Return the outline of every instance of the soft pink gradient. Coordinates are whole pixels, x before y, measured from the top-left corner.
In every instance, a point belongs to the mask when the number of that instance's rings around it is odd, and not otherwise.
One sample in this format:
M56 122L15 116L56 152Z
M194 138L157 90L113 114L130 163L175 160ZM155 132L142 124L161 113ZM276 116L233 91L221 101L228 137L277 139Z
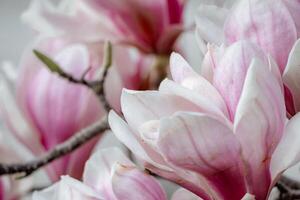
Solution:
M97 42L105 40L109 40L132 45L147 53L167 54L172 52L174 43L177 38L183 29L182 24L182 14L184 5L183 1L179 0L117 0L92 0L69 2L56 7L46 0L42 2L34 0L29 8L22 16L23 20L35 30L53 36L53 35L66 36L78 40L82 40L92 42Z
M211 62L212 73L212 83L195 72L180 55L174 53L171 57L171 71L174 82L167 79L162 82L158 91L136 91L124 90L121 99L121 106L126 122L112 111L109 116L109 122L114 133L137 157L143 161L145 167L157 174L174 182L191 191L204 200L219 199L238 200L243 199L251 199L262 200L267 199L269 193L281 174L300 159L300 149L297 143L300 135L296 133L299 127L298 114L287 122L283 90L283 85L277 65L272 60L266 56L252 43L240 41L222 50L223 54L214 57L216 62ZM221 96L224 89L232 92L230 102ZM235 79L237 73L230 73L235 70L243 76ZM216 85L214 76L218 76L220 82ZM232 108L232 99L236 102ZM209 61L205 61L208 66Z
M285 93L286 109L289 117L294 116L299 111L298 98L299 90L296 85L298 85L296 78L298 62L295 55L299 47L297 47L300 33L300 19L299 15L300 11L300 2L297 0L280 0L276 1L268 0L247 0L243 1L237 1L231 6L227 7L220 5L208 5L204 4L200 6L196 19L197 25L197 37L203 47L205 42L219 46L223 44L229 45L241 40L246 40L254 43L262 49L266 55L271 56L278 65L284 81L284 89ZM211 70L204 67L206 77L211 75ZM211 51L210 46L202 49L204 53ZM213 57L217 56L221 50L212 53Z
M59 182L48 188L40 192L36 192L33 196L33 200L40 200L44 199L55 200L74 200L78 199L91 200L131 200L135 199L144 200L166 200L166 196L165 193L158 182L151 176L137 169L135 165L117 148L111 148L107 149L103 149L94 153L86 164L83 179L83 183L70 177L63 177Z

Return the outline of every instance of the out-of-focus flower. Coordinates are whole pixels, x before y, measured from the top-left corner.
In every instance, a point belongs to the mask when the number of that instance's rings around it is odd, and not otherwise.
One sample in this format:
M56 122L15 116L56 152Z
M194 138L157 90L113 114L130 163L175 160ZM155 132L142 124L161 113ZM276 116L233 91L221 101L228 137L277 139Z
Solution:
M185 60L177 54L173 54L171 58L171 71L174 81L166 80L162 82L158 91L147 91L143 92L124 90L121 99L121 106L126 122L113 112L110 113L109 120L112 129L116 136L139 158L143 161L146 168L159 175L175 182L186 188L205 200L218 199L239 200L243 198L260 200L267 199L270 191L282 172L299 160L300 150L297 143L300 139L297 129L299 128L299 115L294 116L286 125L286 116L282 84L278 67L252 44L245 42L239 42L228 48L224 48L223 53L218 52L219 57L214 60L216 69L220 67L211 77L219 77L211 82L194 72ZM222 93L224 87L232 91L231 99L225 99ZM215 81L223 81L224 86L220 88L220 84Z
M85 168L83 179L83 183L77 180L67 176L62 177L60 181L52 186L40 192L36 192L33 196L33 200L86 200L90 199L113 200L131 200L135 199L144 200L166 200L166 196L165 193L158 182L152 177L137 169L135 165L117 148L108 148L95 152L87 162Z
M67 81L50 72L34 55L31 50L32 46L29 51L25 52L20 64L20 72L15 81L17 82L16 95L11 92L15 90L11 84L3 79L1 86L1 107L1 114L10 129L21 145L24 145L33 155L38 156L53 148L58 144L63 142L81 129L100 119L104 112L99 101L92 91L81 85L76 85ZM48 39L39 41L33 46L53 58L62 68L66 72L77 78L81 77L88 68L89 70L85 77L88 80L95 80L101 77L101 69L103 53L103 45L99 43L96 47L79 44L66 44L66 42L59 39ZM106 94L110 104L117 110L120 110L119 101L122 87L138 89L139 85L139 69L140 61L138 56L123 50L120 46L113 49L114 57L113 66L110 70L105 85ZM68 174L77 178L81 177L84 164L88 157L97 139L96 138L71 154L54 162L46 168L51 180L57 180L62 174ZM127 65L131 68L126 69Z
M182 0L158 0L152 1L148 0L144 1L138 0L110 0L112 1L102 0L72 1L64 1L56 8L47 1L42 1L34 0L27 12L24 12L23 19L37 31L53 35L66 35L71 38L82 39L92 42L102 41L107 39L118 42L129 44L137 47L141 50L148 53L163 54L168 54L172 52L174 43L183 29L181 21L184 4Z

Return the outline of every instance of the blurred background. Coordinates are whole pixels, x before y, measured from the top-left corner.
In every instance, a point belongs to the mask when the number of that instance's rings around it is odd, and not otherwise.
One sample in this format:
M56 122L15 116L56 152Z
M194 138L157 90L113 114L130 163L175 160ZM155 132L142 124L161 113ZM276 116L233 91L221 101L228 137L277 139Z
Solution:
M32 31L21 22L20 17L21 13L29 6L30 0L0 0L0 61L6 60L10 60L14 62L13 63L17 64L20 58L22 51L28 44L32 37Z

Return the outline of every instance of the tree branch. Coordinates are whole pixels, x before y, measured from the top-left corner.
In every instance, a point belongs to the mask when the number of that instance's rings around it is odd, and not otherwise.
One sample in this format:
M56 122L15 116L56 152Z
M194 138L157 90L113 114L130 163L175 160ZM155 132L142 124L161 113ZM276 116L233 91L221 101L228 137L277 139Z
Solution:
M22 175L18 178L22 178L28 176L40 168L65 155L73 151L93 138L102 133L109 128L109 127L106 115L101 121L99 121L88 127L83 129L75 134L63 143L59 144L54 148L38 158L29 162L24 163L20 163L8 164L0 163L0 176L3 175L22 173ZM89 69L82 75L81 79L77 79L63 71L58 64L45 55L35 50L34 51L35 55L53 72L58 74L62 77L68 80L73 83L83 85L93 90L99 99L102 103L104 107L107 112L111 109L105 97L104 85L108 71L112 63L112 45L108 42L105 46L105 51L103 67L103 74L99 81L89 81L85 80L85 76Z
M281 176L280 180L276 183L276 186L280 193L278 200L287 200L296 199L300 199L300 183L297 181L289 178L285 176Z
M26 177L34 172L40 168L65 155L73 151L93 138L98 135L102 133L109 128L108 122L107 121L107 117L105 117L101 120L92 125L80 131L73 136L69 139L62 143L56 146L56 147L40 157L32 161L26 163L18 164L20 163L12 164L0 164L0 175L23 173L20 178Z
M93 91L97 96L105 109L108 113L111 108L107 100L106 99L104 84L107 74L108 76L108 71L112 64L112 46L110 42L106 42L104 46L104 57L102 67L103 67L103 71L102 76L100 80L94 81L89 81L85 79L86 74L87 74L90 69L89 67L83 74L80 79L76 78L70 74L66 73L57 63L47 56L40 52L36 50L33 51L36 56L48 67L48 69L54 73L56 73L61 77L75 84L79 84L87 87Z

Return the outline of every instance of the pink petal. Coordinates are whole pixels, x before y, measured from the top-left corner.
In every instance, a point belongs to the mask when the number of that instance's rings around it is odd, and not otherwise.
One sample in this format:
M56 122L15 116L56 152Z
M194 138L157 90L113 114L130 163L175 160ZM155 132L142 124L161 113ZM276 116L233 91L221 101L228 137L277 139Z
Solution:
M134 164L117 148L109 148L105 149L102 149L94 153L86 163L83 178L84 183L103 195L104 196L109 199L117 199L112 189L112 184L111 186L112 181L111 177L113 169L115 164L118 163L127 167L134 167Z
M119 32L124 41L128 43L134 44L141 48L145 51L155 51L155 45L163 31L167 23L169 23L168 8L167 2L158 0L152 1L130 0L122 1L122 2L114 0L109 1L103 0L89 0L85 2L89 7L97 12L101 12L108 16L111 22Z
M193 92L193 93L197 93L205 98L209 101L213 102L223 113L227 114L227 109L225 104L222 98L217 90L206 80L195 72L183 58L178 54L173 53L171 56L170 61L170 65L172 76L174 81L187 88Z
M271 54L275 59L279 65L282 73L287 62L288 54L297 38L297 32L294 21L289 11L282 1L278 1L268 0L264 1L256 0L251 0L247 1L241 1L234 7L233 12L228 18L225 24L224 30L227 41L230 43L243 39L249 40L259 45L267 54Z
M41 69L36 69L34 74L31 75L31 79L21 79L19 93L21 99L24 104L24 110L33 126L40 135L40 141L43 145L45 149L49 149L65 140L82 128L90 124L101 117L102 111L99 102L93 92L84 87L70 83L54 74L50 73L40 62L36 67ZM89 56L88 51L83 45L72 45L60 51L54 58L64 70L76 77L80 77L89 65ZM88 157L81 157L80 162L77 162L75 169L65 163L71 158L68 156L55 162L54 166L58 176L64 173L68 170L74 172L73 176L77 177L81 177L81 173L85 161ZM75 155L87 156L91 150L93 145L91 143ZM24 66L24 69L32 67L30 66Z
M56 183L48 188L38 192L35 192L32 199L35 200L62 200L60 199L67 200L104 200L101 195L98 194L90 188L77 180L67 176L63 176L60 182Z
M176 191L173 195L171 199L172 200L202 200L202 199L191 192L187 190L181 188L177 190Z
M178 83L182 83L186 78L192 77L196 77L198 76L197 74L187 62L180 54L172 52L170 59L170 69L173 80Z
M239 172L240 158L240 147L238 141L230 128L229 128L221 122L207 115L188 113L180 113L180 114L161 120L160 137L158 144L159 148L167 160L176 166L181 167L185 169L194 171L204 176L212 187L221 198L228 199L240 199L245 193L246 188L245 188L243 175Z
M296 26L297 32L297 38L299 38L300 36L300 14L299 12L300 8L300 4L298 0L283 0L283 2L286 6L290 12L290 13L293 18L294 22Z
M85 5L80 1L69 3L64 2L55 7L50 1L46 0L45 1L33 0L30 5L28 9L22 14L22 20L27 24L34 30L44 35L51 36L61 36L63 35L76 40L90 42L101 41L104 39L109 39L111 40L116 38L114 31L105 20L98 20L105 18L105 16L93 13L87 9Z
M195 92L172 81L167 79L165 79L165 80L161 82L159 89L160 93L161 92L177 95L193 103L198 106L201 111L201 112L214 114L225 118L229 115L222 99L217 96L219 96L217 93L215 100L214 97L210 98L208 97L213 95L206 95L204 92L206 91L196 92ZM215 90L213 87L213 91Z
M111 111L109 114L109 123L112 130L115 136L140 159L141 159L146 162L153 164L155 166L159 167L168 171L170 171L170 169L169 168L165 166L165 162L164 162L159 154L146 144L143 142L140 135L134 131L132 131L123 119L118 116L115 112Z
M233 119L236 109L242 90L245 78L247 71L252 59L256 57L263 60L267 63L267 59L265 57L263 53L258 47L251 43L244 41L239 41L228 48L219 62L217 66L214 71L214 78L213 83L220 93L224 99L227 105L227 106L231 121Z
M255 200L255 196L252 195L247 193L248 194L244 194L246 195L240 200Z
M299 80L300 72L299 68L300 64L300 60L299 56L300 50L300 40L298 40L294 45L294 46L290 53L287 65L283 74L283 80L285 85L288 89L292 96L292 100L291 100L287 102L291 107L295 107L295 111L299 111L300 109L300 82Z
M275 150L275 151L272 156L271 163L271 169L272 181L276 181L280 174L284 172L285 170L294 165L300 161L300 150L299 143L300 139L299 134L299 126L300 114L298 113L288 122L284 132L284 134L278 145Z
M258 199L264 199L268 193L271 179L269 169L269 165L272 154L282 135L285 122L285 109L283 96L280 84L276 78L263 63L254 59L248 70L243 90L237 109L234 121L235 132L241 143L242 147L243 159L245 163L245 171L248 191Z
M0 74L1 79L0 84L0 90L1 94L0 99L0 113L2 120L6 122L6 124L16 139L24 145L35 154L42 153L43 149L39 142L39 136L32 127L28 124L24 115L21 111L20 107L16 101L16 96L12 93L13 87L7 80L4 75Z
M142 200L167 200L166 195L159 183L152 177L138 170L131 167L125 166L121 163L114 166L114 171L112 177L112 187L117 199L124 200L131 200L135 199ZM129 191L128 186L131 186Z
M155 91L137 91L123 90L121 101L122 110L124 114L126 120L130 126L136 130L144 123L151 120L155 120L172 114L179 110L194 111L200 111L199 107L192 103L178 96L169 94L162 93Z
M219 47L208 44L207 47L207 52L204 57L201 68L201 75L211 83L213 83L214 71L217 67L219 64L219 62L223 56L225 51L225 47L223 45Z
M167 0L168 7L169 19L170 24L174 24L182 22L181 21L182 16L185 2L180 0Z

